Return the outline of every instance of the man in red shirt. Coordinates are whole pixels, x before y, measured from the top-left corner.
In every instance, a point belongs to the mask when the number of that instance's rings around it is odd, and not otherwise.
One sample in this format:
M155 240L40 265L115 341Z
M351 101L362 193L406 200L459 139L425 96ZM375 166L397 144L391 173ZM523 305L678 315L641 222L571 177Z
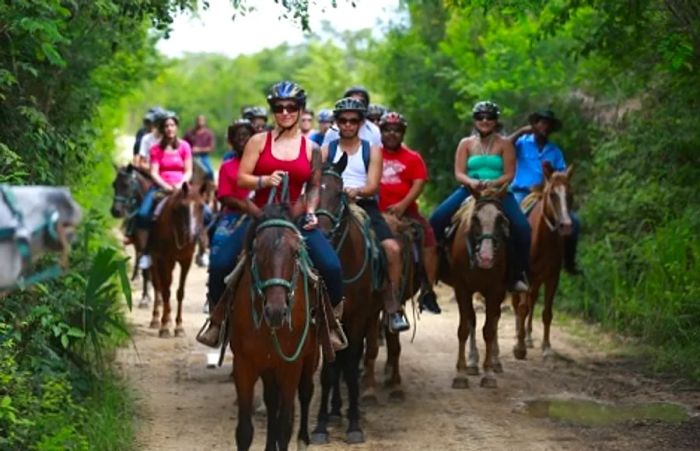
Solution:
M381 211L391 213L399 217L406 216L416 221L422 225L424 233L424 239L423 258L425 275L420 297L420 310L427 309L436 314L441 312L436 296L432 288L436 281L437 273L437 251L435 235L429 223L419 212L416 201L421 193L428 178L427 168L423 159L419 153L412 150L403 144L403 140L407 126L406 122L402 115L396 112L387 112L380 120L380 127L382 143L383 169L379 194L379 206Z

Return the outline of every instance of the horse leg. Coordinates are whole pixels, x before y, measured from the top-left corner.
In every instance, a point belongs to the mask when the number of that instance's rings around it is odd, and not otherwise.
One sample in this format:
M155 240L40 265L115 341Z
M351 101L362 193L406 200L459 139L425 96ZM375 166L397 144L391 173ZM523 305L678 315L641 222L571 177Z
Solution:
M277 417L277 448L271 448L276 450L283 451L288 450L293 430L293 426L295 403L295 396L299 384L301 372L301 364L295 363L296 367L291 369L297 374L290 374L289 370L283 372L279 371L277 374L277 385L279 388L279 411Z
M311 443L316 444L325 444L329 442L329 434L327 429L329 417L328 412L328 407L330 392L336 379L336 371L335 367L345 351L345 350L336 353L336 361L332 363L324 361L322 366L321 377L321 397L317 421L317 425L311 435Z
M385 331L387 351L387 369L389 372L389 377L385 382L385 386L391 389L390 397L396 396L403 397L402 391L400 387L401 383L401 379L399 367L399 362L401 351L400 335L396 333L392 333L385 325Z
M467 292L461 284L456 284L455 289L455 297L457 301L459 310L458 343L458 352L456 368L458 373L453 379L452 388L459 389L465 389L469 387L469 383L465 375L467 368L467 363L465 351L466 343L470 335L471 327L468 310L471 305L471 294Z
M314 384L313 379L317 362L316 356L309 356L304 359L301 377L299 385L299 390L298 397L300 405L300 421L297 439L297 451L304 451L310 443L310 438L308 429L309 409L314 389Z
M493 350L492 363L493 361L492 367L494 372L498 374L503 373L503 366L500 360L500 350L498 336L498 328L496 328L494 343Z
M359 397L359 365L362 358L363 347L362 342L354 344L347 349L347 354L342 363L343 367L343 376L347 385L348 391L348 427L346 431L346 443L353 444L364 443L364 434L360 426Z
M487 388L497 388L497 381L494 374L494 361L497 351L497 336L498 324L501 313L500 304L503 296L494 295L493 293L489 293L486 297L485 303L486 305L486 320L483 329L483 337L486 344L486 350L483 365L484 373L480 385Z
M238 415L238 423L236 429L236 442L238 450L248 450L252 442L254 430L252 420L254 393L254 389L257 376L254 372L252 367L242 358L237 358L234 354L234 363L233 374L237 393Z
M159 266L160 269L159 274L159 278L161 281L163 304L163 310L161 320L161 324L158 336L162 338L171 336L169 328L172 324L170 299L172 279L172 272L175 265L175 261L165 261L161 260Z
M176 318L175 336L177 337L185 335L185 330L182 324L183 323L182 316L182 312L185 290L186 279L191 265L191 258L180 262L180 271L179 284L177 292L177 296L178 306Z
M542 347L544 358L550 357L553 353L550 342L550 328L553 316L553 302L559 281L558 275L545 284L544 299L544 306L542 315L544 327Z
M142 294L141 299L138 306L140 308L148 308L151 301L150 294L149 296L148 286L150 278L150 272L147 268L141 271L142 281Z
M366 334L366 346L364 362L364 372L362 378L362 385L364 388L361 398L362 405L375 405L379 402L375 392L376 388L375 368L376 360L378 356L379 347L378 345L379 327L377 327L378 317L376 319L372 316L367 327Z
M277 419L280 405L279 390L278 385L275 380L275 374L269 371L262 374L263 384L263 397L266 409L267 419L267 437L265 451L277 451L277 443L279 435L277 428L278 424Z
M536 303L539 295L539 290L540 284L539 283L531 285L531 288L526 295L528 303L528 312L526 334L525 341L527 348L534 348L534 341L532 335L532 331L533 327L532 325L535 308Z
M154 291L154 299L152 313L152 319L150 325L150 329L157 329L160 325L160 316L159 307L162 306L162 295L161 278L159 272L159 266L160 264L155 258L149 271L151 275Z
M525 359L527 352L527 347L525 343L525 320L528 315L528 303L527 298L528 294L518 293L512 293L511 299L515 315L516 335L517 340L516 344L513 348L513 353L515 358L521 360Z

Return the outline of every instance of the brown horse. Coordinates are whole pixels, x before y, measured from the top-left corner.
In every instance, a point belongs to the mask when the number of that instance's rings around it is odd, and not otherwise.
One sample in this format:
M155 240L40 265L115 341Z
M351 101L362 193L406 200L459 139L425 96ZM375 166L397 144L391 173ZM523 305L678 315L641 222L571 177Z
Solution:
M115 218L125 218L125 233L130 236L132 232L130 229L134 227L133 218L146 193L153 183L149 175L145 174L130 164L120 167L114 167L117 172L115 179L112 184L114 192L112 205L110 209L111 215ZM150 298L148 290L148 286L150 278L149 270L145 268L142 272L143 287L141 299L138 304L139 308L147 308L150 303ZM133 240L132 243L134 247L135 255L135 261L137 261L144 250L139 247L139 240ZM134 265L132 280L134 280L138 272L138 266Z
M180 267L179 285L176 293L178 304L176 319L175 336L184 336L184 330L182 323L182 305L184 298L186 280L191 263L197 240L203 226L203 211L202 188L194 185L184 184L181 189L176 190L165 199L163 208L153 224L148 242L152 260L151 273L153 280L156 302L154 302L151 328L160 328L159 337L167 337L171 334L169 328L171 324L170 289L172 281L172 273L177 262ZM159 313L160 303L163 307L162 317Z
M346 299L342 321L348 344L346 349L336 352L336 360L331 363L324 361L321 375L322 393L317 425L312 434L313 444L328 443L329 436L327 428L330 417L341 418L339 389L341 372L348 388L349 406L347 413L349 423L346 433L346 443L364 443L364 435L360 426L359 397L359 366L366 337L368 342L368 354L374 353L372 364L376 358L377 323L382 304L380 296L374 292L372 250L363 220L354 213L343 191L343 182L341 174L347 163L347 155L343 154L339 162L326 167L322 174L320 204L317 213L319 217L319 227L332 241L340 259L345 277L344 295ZM362 398L374 396L375 381L373 367L365 367L365 393ZM328 408L331 389L335 390L330 415Z
M498 358L498 346L497 331L501 310L500 306L506 294L507 262L507 250L506 241L509 235L509 222L502 209L501 201L504 191L488 190L481 193L472 191L472 199L456 213L457 225L453 240L448 250L449 272L443 279L452 285L459 306L460 320L458 331L458 348L457 375L453 380L453 388L463 389L468 387L468 380L464 374L478 374L478 363L479 357L475 342L476 316L472 301L474 293L478 292L485 298L486 320L483 330L483 336L486 343L486 352L483 363L484 375L481 381L481 387L495 388L497 383L494 373L503 371ZM465 353L465 344L471 338L468 362Z
M569 210L572 202L572 194L570 180L573 173L573 166L569 166L565 172L555 172L547 161L542 165L546 183L540 192L534 192L538 199L528 217L532 230L530 261L532 279L529 292L513 298L516 315L517 342L514 348L514 356L519 359L526 358L526 347L533 347L532 330L532 320L541 285L545 287L543 317L544 331L542 345L543 354L545 358L551 354L550 329L553 314L552 310L554 297L558 286L564 253L564 238L572 233L573 224Z
M230 343L234 356L234 377L238 401L238 424L236 430L236 442L239 450L249 450L253 439L253 426L252 422L254 389L257 378L262 378L264 386L264 400L267 412L267 441L265 450L287 450L292 433L294 413L294 398L298 388L301 408L301 420L298 435L298 448L303 449L309 444L308 421L309 404L313 393L313 375L319 362L319 349L316 330L311 324L312 310L319 307L319 292L310 277L310 262L305 249L302 236L294 224L294 219L304 211L301 202L291 210L286 204L268 205L261 211L251 206L251 214L256 218L250 227L247 242L248 258L234 295L231 313L228 320Z

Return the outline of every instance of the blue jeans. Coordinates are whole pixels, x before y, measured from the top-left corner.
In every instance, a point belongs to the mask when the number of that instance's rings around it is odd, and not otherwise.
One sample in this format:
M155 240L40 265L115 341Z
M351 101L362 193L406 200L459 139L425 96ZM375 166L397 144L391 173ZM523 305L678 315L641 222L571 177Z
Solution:
M330 300L333 306L337 305L342 299L343 289L343 280L341 264L337 254L330 243L318 229L307 230L300 228L305 241L309 256L312 261L314 266L319 272L326 286Z
M206 176L209 180L214 180L214 171L209 158L209 155L205 153L199 154L194 155L195 164L199 164L205 170Z
M137 228L146 229L150 228L155 200L155 196L159 189L157 186L153 186L146 192L139 208L136 214L136 224Z
M225 285L224 278L234 269L244 244L245 236L250 220L247 218L237 225L241 215L240 213L227 213L220 218L218 222L210 243L210 255L207 298L211 312L225 291Z
M531 229L526 217L522 212L512 193L508 193L502 200L503 209L510 222L510 232L509 247L513 270L516 277L520 277L521 273L529 274L529 260L531 237ZM439 243L445 240L445 230L450 224L453 216L459 208L463 201L471 195L465 187L459 187L444 201L434 211L429 220Z

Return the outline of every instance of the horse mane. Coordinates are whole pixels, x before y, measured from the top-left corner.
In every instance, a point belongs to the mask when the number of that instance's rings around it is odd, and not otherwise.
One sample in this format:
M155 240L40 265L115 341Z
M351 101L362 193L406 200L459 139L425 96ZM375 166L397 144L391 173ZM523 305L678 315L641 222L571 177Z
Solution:
M478 200L472 196L464 202L453 216L453 224L464 224L469 231L471 228L471 221L475 212ZM502 193L500 188L494 187L490 187L480 191L479 199L490 198L500 198Z
M291 216L291 206L286 203L273 204L265 205L262 209L262 214L254 218L247 231L245 242L245 247L248 251L251 256L253 243L257 234L257 229L259 225L268 220L277 219L294 222ZM277 239L281 238L284 230L280 229Z

